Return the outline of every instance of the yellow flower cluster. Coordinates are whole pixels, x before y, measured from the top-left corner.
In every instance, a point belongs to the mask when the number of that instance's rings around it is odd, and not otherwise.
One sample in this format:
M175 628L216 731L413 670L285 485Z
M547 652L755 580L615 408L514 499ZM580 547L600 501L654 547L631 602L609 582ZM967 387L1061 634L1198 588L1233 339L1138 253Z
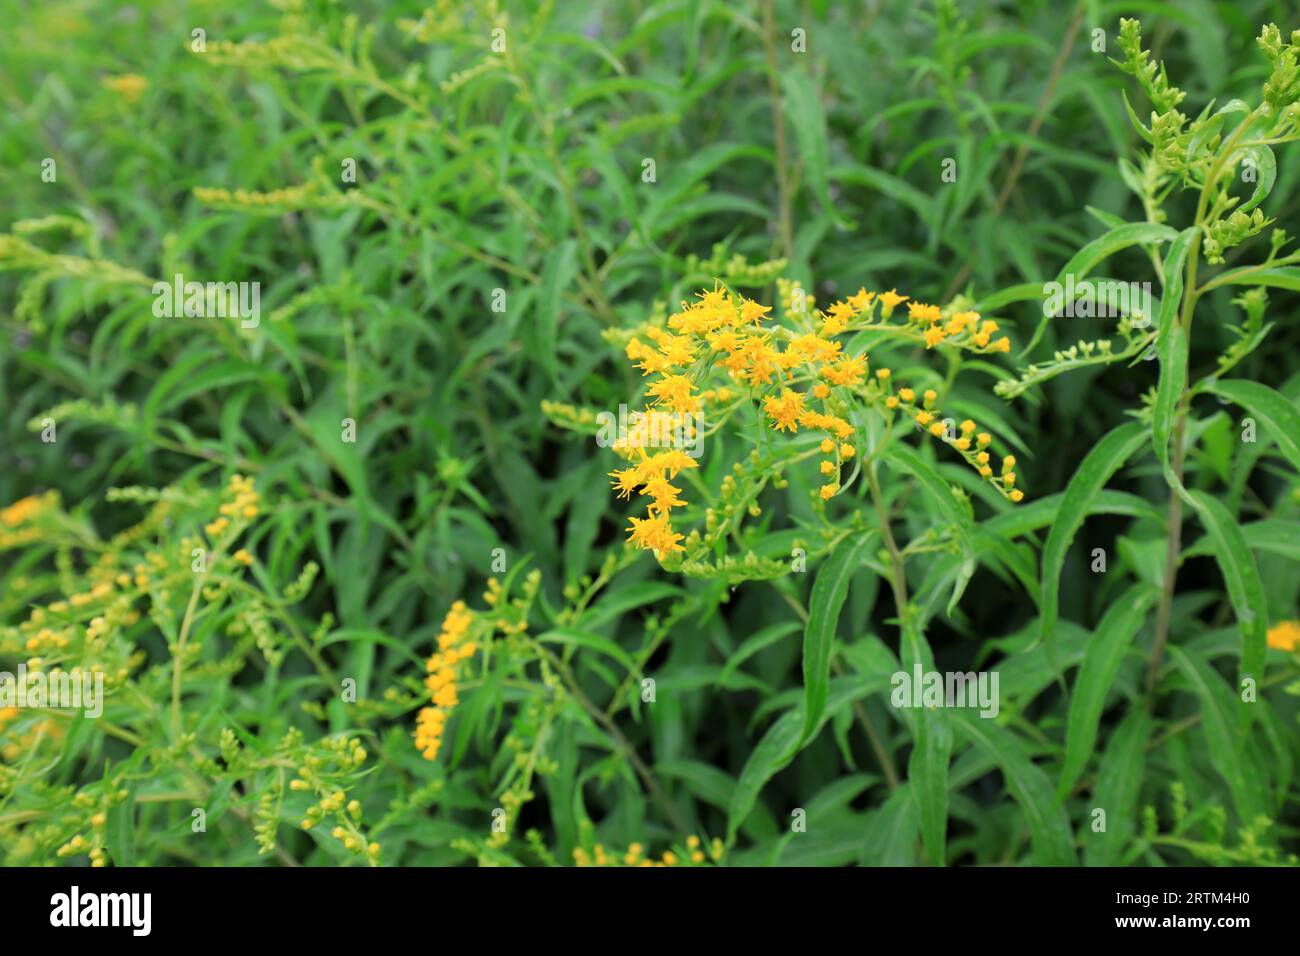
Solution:
M0 522L9 527L17 527L30 521L47 511L52 507L56 500L52 492L41 496L30 496L23 498L0 510Z
M982 351L1007 353L1010 349L1010 339L1004 336L995 340L991 338L999 329L998 322L991 320L982 320L978 312L968 310L955 312L944 323L941 309L937 306L913 302L908 305L910 321L922 328L925 345L929 349L943 342Z
M223 188L201 187L194 187L192 191L196 199L208 205L223 206L293 206L300 205L314 198L315 192L311 186L292 186L267 192L239 189L232 191Z
M1267 642L1269 647L1288 652L1300 650L1300 621L1282 621L1267 630Z
M439 751L448 716L459 701L456 682L457 668L460 663L471 658L477 648L475 642L466 639L473 617L463 601L456 601L444 619L437 649L427 661L428 676L425 682L431 696L432 706L425 707L418 713L415 743L426 759L434 760Z
M66 735L66 722L48 718L31 725L25 732L6 739L0 747L0 759L13 764L33 748L39 740L56 743L60 742ZM21 712L19 708L8 708L8 710ZM18 715L17 713L3 722L7 722Z
M235 473L231 478L225 495L226 499L219 507L219 517L205 526L204 530L210 538L220 537L230 526L232 517L235 521L252 519L259 514L260 498L254 487L252 479Z
M899 410L908 417L919 427L950 445L985 479L1011 501L1018 502L1024 498L1023 492L1015 487L1017 477L1014 470L1016 459L1010 455L1002 457L1000 474L995 478L989 448L993 437L988 432L977 432L978 427L974 421L967 419L951 426L941 418L942 413L936 406L937 392L926 389L919 402L913 388L903 388L885 397L885 408L892 410ZM878 371L877 376L883 388L888 388L889 375L880 376ZM879 370L888 373L887 369Z
M0 548L11 548L31 543L40 537L40 529L31 526L45 515L57 509L60 500L57 492L51 491L42 495L25 497L0 510Z
M686 504L679 496L682 489L669 483L681 470L698 467L697 461L679 449L672 449L646 456L643 447L638 451L645 457L631 468L611 472L619 497L627 499L634 490L651 499L647 507L647 517L643 519L631 517L631 540L643 548L655 551L660 558L667 552L683 550L679 542L682 536L673 532L669 519L670 509Z
M639 843L631 843L625 853L609 852L602 844L596 843L590 852L580 847L573 850L575 864L579 867L676 867L686 861L670 850L664 852L659 859L644 855L644 847ZM725 848L721 840L716 838L710 843L707 858L701 839L692 834L687 840L687 860L693 864L703 864L710 858L715 863L721 860Z
M628 498L635 491L651 499L645 518L630 518L629 542L660 557L684 549L670 519L671 509L685 506L680 489L669 483L679 470L697 465L679 449L705 401L727 402L733 395L725 388L699 390L697 383L715 366L725 369L733 381L770 393L760 397L763 411L776 431L796 433L800 427L825 433L819 470L826 479L818 494L826 501L840 492L840 469L856 452L853 425L842 416L848 395L906 413L921 427L955 447L976 470L1010 500L1020 501L1024 494L1015 487L1014 458L1004 458L1000 475L995 478L989 452L990 436L968 421L950 430L940 419L933 391L918 405L911 388L892 394L889 368L877 369L872 384L867 354L848 355L832 337L847 332L882 330L931 349L940 344L982 353L1009 352L1010 340L994 337L999 325L975 312L912 301L894 289L878 294L864 288L822 311L811 309L811 300L790 282L781 287L786 318L798 325L815 318L817 333L763 324L770 309L715 285L666 319L666 329L653 326L627 343L626 355L651 380L646 389L649 405L631 434L615 444L615 451L634 462L632 467L609 473L619 497ZM888 322L901 304L907 303L907 319L901 322ZM645 449L652 446L672 449L651 455ZM804 308L794 307L797 292ZM792 387L807 382L807 391Z

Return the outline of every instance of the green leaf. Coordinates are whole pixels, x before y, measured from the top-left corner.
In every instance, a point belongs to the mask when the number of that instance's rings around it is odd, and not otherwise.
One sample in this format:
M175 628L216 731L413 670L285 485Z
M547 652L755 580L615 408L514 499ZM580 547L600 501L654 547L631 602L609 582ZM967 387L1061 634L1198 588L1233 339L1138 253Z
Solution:
M1053 799L1052 787L1044 771L1031 761L1022 744L1013 732L967 709L955 708L950 711L958 733L995 763L1001 769L1007 789L1020 806L1030 830L1034 864L1040 866L1077 866L1070 823L1063 807Z
M1129 223L1109 230L1101 236L1082 247L1059 272L1056 281L1064 285L1065 276L1072 275L1076 283L1083 278L1098 264L1117 252L1135 245L1156 244L1174 240L1179 234L1170 227L1153 223ZM1040 340L1051 317L1044 314L1022 354L1028 354Z
M1258 266L1246 266L1221 273L1210 280L1201 288L1203 292L1226 285L1241 285L1275 287L1300 292L1300 267L1289 266L1263 269Z
M1206 737L1209 762L1228 786L1241 821L1252 822L1261 811L1254 782L1249 780L1241 756L1243 741L1234 728L1241 725L1232 719L1234 707L1241 706L1248 710L1255 705L1237 703L1238 699L1233 690L1209 664L1200 658L1187 654L1178 646L1169 646L1169 653L1199 699L1202 728Z
M1112 733L1100 763L1092 794L1091 804L1106 811L1106 830L1094 832L1089 825L1085 830L1085 861L1087 866L1112 866L1118 863L1122 852L1137 831L1138 804L1146 760L1146 746L1151 736L1153 720L1144 708L1136 707L1128 713Z
M830 664L837 625L850 580L862 563L864 554L875 535L862 535L853 540L843 543L829 556L818 570L809 603L809 617L804 629L803 672L805 693L804 706L804 724L795 751L808 742L823 716L829 689Z
M540 643L550 643L585 648L614 658L639 681L641 676L635 661L625 650L609 638L589 632L571 628L555 628L540 635L535 639Z
M1292 402L1280 393L1264 384L1242 379L1228 379L1206 383L1204 389L1229 400L1245 409L1263 424L1268 437L1276 442L1279 449L1295 468L1300 472L1300 412Z
M1007 305L1022 301L1041 301L1043 297L1043 282L1028 282L1007 287L980 299L971 307L982 313L992 313L999 310Z
M118 867L129 867L135 865L135 845L134 840L136 783L133 781L127 785L127 797L109 809L105 829L105 840L106 848L114 865Z
M665 777L682 781L692 796L722 810L726 811L737 782L725 772L701 761L684 759L661 761L655 765L655 772Z
M537 318L532 330L532 357L542 365L554 385L557 381L558 370L557 349L557 331L560 319L561 298L563 293L570 285L577 270L577 240L569 239L549 253L541 279L541 287L537 305Z
M945 710L920 708L915 725L915 739L908 766L908 778L913 788L925 847L931 864L938 866L946 865L946 851L945 844L948 815L948 773L953 741L953 733Z
M796 621L784 621L774 623L762 628L744 641L739 648L731 654L718 676L717 684L722 685L743 662L767 647L777 642L800 628Z
M1258 206L1270 193L1276 180L1277 174L1277 165L1275 156L1269 145L1261 144L1244 151L1253 159L1257 175L1256 187L1250 199L1237 210L1245 214Z
M1043 548L1041 580L1041 610L1040 639L1049 642L1059 614L1059 586L1065 555L1077 532L1106 483L1114 474L1146 440L1146 428L1139 422L1131 422L1117 427L1102 438L1084 459L1069 482Z
M1188 357L1188 337L1180 319L1180 308L1183 297L1183 268L1188 249L1196 230L1190 228L1180 233L1171 246L1164 260L1165 283L1159 316L1156 346L1160 364L1160 372L1155 403L1153 409L1152 438L1157 458L1172 485L1176 481L1169 463L1169 446L1177 414L1177 407L1186 386Z
M1117 600L1103 617L1086 649L1084 657L1076 676L1069 707L1065 755L1057 790L1058 799L1063 799L1070 791L1092 754L1104 703L1118 673L1120 665L1158 592L1143 584L1136 584Z
M909 866L915 863L914 843L919 822L919 816L914 794L909 783L904 783L894 791L884 803L873 813L864 833L862 851L858 861L864 866Z
M751 753L737 781L728 809L727 843L733 842L736 831L754 809L759 793L768 780L789 763L797 749L804 724L802 700L799 705L787 711L772 724ZM883 673L869 676L859 675L833 680L828 696L822 723L856 700L889 686L889 674Z
M1300 522L1273 518L1241 525L1240 529L1247 544L1252 552L1262 551L1280 555L1300 562ZM1212 555L1217 545L1213 537L1207 534L1184 552L1184 558Z
M862 185L884 196L910 208L925 222L929 222L935 214L933 201L929 195L916 188L906 181L876 168L858 164L836 167L835 178L837 182Z
M1252 677L1257 682L1263 680L1267 645L1268 614L1264 590L1255 561L1240 527L1226 507L1215 498L1201 491L1193 490L1187 496L1215 544L1214 555L1224 577L1237 619L1243 642L1240 677ZM1242 712L1248 722L1252 713L1249 707Z
M964 560L954 579L954 584L947 610L950 617L975 569L975 564L971 540L974 527L970 502L957 496L949 482L944 479L937 470L902 442L892 442L883 453L883 458L897 470L916 478L947 520L954 526L961 544Z
M810 75L802 70L787 70L782 72L782 82L784 89L784 110L795 131L797 142L809 183L818 199L841 228L849 228L853 225L841 216L829 193L829 164L825 115Z
M630 586L615 590L607 591L599 601L582 615L580 622L587 629L594 629L616 620L636 608L659 601L678 597L683 594L681 588L662 582L638 582Z

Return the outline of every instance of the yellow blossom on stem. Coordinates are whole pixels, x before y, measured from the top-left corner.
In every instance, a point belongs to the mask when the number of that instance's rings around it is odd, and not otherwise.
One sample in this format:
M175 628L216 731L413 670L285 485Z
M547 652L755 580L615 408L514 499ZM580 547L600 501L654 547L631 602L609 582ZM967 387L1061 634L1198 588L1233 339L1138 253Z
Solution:
M804 396L790 389L785 389L779 398L773 397L767 398L764 403L765 410L774 423L777 430L787 430L794 432L798 430L798 421L804 410Z

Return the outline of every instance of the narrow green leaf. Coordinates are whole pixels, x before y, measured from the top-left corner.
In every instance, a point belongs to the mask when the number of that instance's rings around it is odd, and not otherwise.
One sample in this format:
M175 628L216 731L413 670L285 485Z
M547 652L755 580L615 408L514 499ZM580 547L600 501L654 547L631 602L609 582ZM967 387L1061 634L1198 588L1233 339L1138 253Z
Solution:
M731 844L737 830L754 809L759 793L768 780L788 764L796 751L804 723L803 704L801 700L799 705L787 711L771 725L750 754L737 781L728 809L727 842ZM852 702L889 687L889 674L883 673L875 675L857 675L832 681L825 708L822 724Z
M730 656L718 676L717 684L722 685L743 662L767 647L779 641L800 628L797 621L785 621L774 623L762 628L750 636Z
M915 851L914 847L919 821L919 816L914 794L909 783L904 783L892 793L882 806L873 812L865 830L859 862L865 866L909 866L915 864Z
M786 70L782 75L784 94L784 110L795 131L797 142L809 183L817 197L839 226L846 229L851 225L840 214L829 193L829 161L825 115L810 74L800 70Z
M1300 472L1300 412L1293 402L1267 385L1245 379L1228 379L1207 383L1203 388L1244 408L1263 425L1268 438L1276 442L1279 449L1295 468Z
M1016 735L993 720L982 718L974 711L956 707L950 711L958 733L999 766L1007 788L1022 809L1031 834L1033 861L1038 866L1077 866L1070 823L1063 807L1053 799L1051 783L1043 770L1033 763Z
M1153 722L1145 708L1137 707L1130 711L1113 732L1101 760L1091 799L1092 806L1105 811L1106 830L1095 831L1089 826L1085 828L1085 861L1087 866L1112 866L1119 862L1121 854L1137 831L1138 804L1146 760L1146 746L1152 734Z
M1070 791L1092 754L1105 701L1118 673L1120 665L1143 621L1157 593L1146 585L1139 584L1133 586L1114 603L1103 617L1086 649L1082 663L1077 673L1070 701L1066 738L1066 750L1057 790L1058 799L1063 799Z
M604 654L616 660L639 680L640 672L633 658L619 645L607 637L572 628L556 628L545 632L536 638L536 642L580 647Z
M1257 177L1255 189L1250 199L1237 210L1244 213L1249 212L1261 203L1270 193L1275 183L1277 175L1277 165L1275 156L1269 145L1261 144L1245 151L1254 162Z
M1263 679L1267 644L1268 613L1264 590L1255 561L1240 527L1226 507L1220 501L1204 492L1193 490L1187 496L1215 544L1214 555L1224 577L1237 619L1243 642L1240 676L1253 678L1257 682ZM1252 709L1246 708L1243 713L1248 723Z
M550 253L541 277L541 287L537 305L537 318L532 334L533 356L546 371L552 383L556 383L558 372L557 343L557 331L560 319L561 297L572 281L576 272L577 254L576 240L569 239Z
M1083 246L1065 265L1059 272L1056 281L1064 285L1066 275L1072 275L1076 283L1082 279L1098 264L1117 252L1135 245L1156 244L1173 240L1179 234L1170 227L1153 223L1128 223L1112 229ZM1028 354L1040 340L1051 317L1044 314L1022 354Z
M1241 525L1240 529L1249 548L1254 552L1262 551L1281 555L1300 562L1300 522L1273 518ZM1217 545L1213 537L1206 534L1184 552L1184 558L1212 555Z
M1152 438L1157 458L1173 485L1173 475L1169 463L1169 446L1177 415L1177 407L1186 386L1188 357L1188 338L1180 319L1180 308L1183 297L1183 268L1189 246L1196 230L1190 228L1178 234L1164 260L1165 285L1158 319L1156 347L1160 365L1160 373L1153 411Z
M1179 646L1169 646L1169 654L1183 674L1200 702L1201 726L1206 737L1209 762L1228 786L1240 819L1244 822L1253 821L1261 811L1255 782L1248 779L1241 755L1243 743L1237 729L1241 723L1232 719L1236 707L1249 709L1255 705L1239 703L1237 696L1217 671L1201 658L1187 654Z
M1295 291L1300 290L1300 267L1289 266L1263 269L1258 266L1246 266L1223 272L1207 282L1202 288L1203 292L1226 285L1240 285L1273 287Z
M968 532L974 527L969 503L960 499L954 494L952 485L942 477L938 471L909 447L896 440L890 444L883 453L884 460L894 466L903 473L915 477L937 505L944 517L964 533Z
M1141 423L1131 422L1117 427L1101 439L1079 466L1066 489L1043 549L1041 581L1041 611L1040 640L1049 641L1056 624L1059 611L1059 581L1066 553L1083 521L1106 483L1114 474L1146 440L1147 430Z
M135 810L136 784L133 780L127 787L127 797L114 805L108 812L105 830L105 839L106 847L114 865L118 867L129 867L135 865Z
M931 864L942 867L946 861L946 837L948 814L948 773L953 741L953 735L946 710L921 708L915 723L915 743L909 759L908 776L915 796L925 848Z
M811 737L823 716L829 688L830 664L837 625L852 576L861 565L863 557L874 536L863 535L853 540L842 543L825 561L817 573L809 603L809 617L804 630L803 671L805 691L803 727L795 749L802 747Z

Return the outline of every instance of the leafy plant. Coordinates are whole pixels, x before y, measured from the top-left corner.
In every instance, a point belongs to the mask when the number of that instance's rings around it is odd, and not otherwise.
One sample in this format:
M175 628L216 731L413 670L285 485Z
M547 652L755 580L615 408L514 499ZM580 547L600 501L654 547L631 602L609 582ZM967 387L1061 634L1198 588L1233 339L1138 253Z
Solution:
M0 670L102 683L103 711L0 697L0 841L8 864L401 865L1294 865L1300 651L1300 376L1292 311L1300 273L1288 236L1300 165L1300 38L1269 25L1255 39L1240 26L1282 19L1269 2L1140 4L1150 36L1103 4L868 3L862 10L781 2L624 4L408 3L129 4L101 11L58 0L4 18L0 183L10 211L0 238ZM216 314L169 291L188 281L260 289L259 316Z

